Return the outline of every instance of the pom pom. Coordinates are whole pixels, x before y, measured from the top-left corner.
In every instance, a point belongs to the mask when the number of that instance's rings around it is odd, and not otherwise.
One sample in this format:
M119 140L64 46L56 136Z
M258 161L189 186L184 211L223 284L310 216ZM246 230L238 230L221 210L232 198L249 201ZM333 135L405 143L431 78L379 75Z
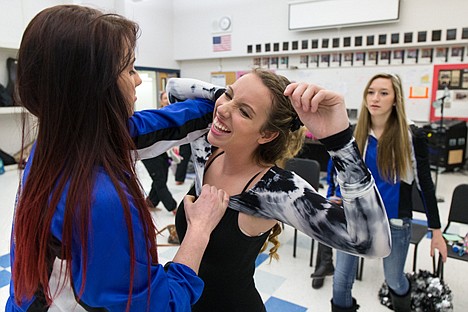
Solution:
M453 312L453 296L451 291L445 283L428 271L424 270L420 270L419 273L407 273L406 275L411 284L411 297L412 301L411 306L412 311L419 312L427 312L431 311L442 312ZM384 282L378 294L381 304L393 310L393 308L389 292L388 285Z

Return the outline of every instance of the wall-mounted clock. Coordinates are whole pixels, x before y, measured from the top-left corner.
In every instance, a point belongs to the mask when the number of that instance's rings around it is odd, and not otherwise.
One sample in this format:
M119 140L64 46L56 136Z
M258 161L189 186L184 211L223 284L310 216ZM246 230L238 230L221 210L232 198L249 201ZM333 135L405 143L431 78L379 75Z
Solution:
M218 24L220 29L225 31L229 29L231 26L231 21L230 17L225 16L220 19Z

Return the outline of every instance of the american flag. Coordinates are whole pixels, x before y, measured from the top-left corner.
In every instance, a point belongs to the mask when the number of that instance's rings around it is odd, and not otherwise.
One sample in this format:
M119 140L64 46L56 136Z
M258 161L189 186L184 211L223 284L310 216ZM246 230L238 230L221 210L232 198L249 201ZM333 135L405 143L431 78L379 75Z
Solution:
M231 35L222 35L218 36L213 36L213 50L214 52L225 51L230 51L231 49Z

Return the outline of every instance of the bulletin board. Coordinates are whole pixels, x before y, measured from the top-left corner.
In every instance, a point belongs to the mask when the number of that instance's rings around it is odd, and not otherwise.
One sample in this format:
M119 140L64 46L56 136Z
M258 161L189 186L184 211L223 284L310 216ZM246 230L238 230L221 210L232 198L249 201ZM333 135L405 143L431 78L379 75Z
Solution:
M212 72L211 75L211 83L219 86L223 86L231 85L236 81L237 77L236 72Z
M347 109L356 109L360 110L364 88L370 78L376 74L383 72L397 74L401 77L402 81L406 105L405 107L408 118L416 122L429 122L431 104L430 89L432 85L433 64L427 64L412 65L406 64L404 65L376 66L324 68L292 69L277 69L276 73L286 76L291 81L315 83L328 89L336 91L344 96Z
M432 88L431 103L433 103L430 108L430 121L436 121L441 119L442 114L441 100L445 95L443 107L443 118L462 120L468 121L468 64L447 64L445 65L434 65L433 82ZM446 86L448 90L444 90Z

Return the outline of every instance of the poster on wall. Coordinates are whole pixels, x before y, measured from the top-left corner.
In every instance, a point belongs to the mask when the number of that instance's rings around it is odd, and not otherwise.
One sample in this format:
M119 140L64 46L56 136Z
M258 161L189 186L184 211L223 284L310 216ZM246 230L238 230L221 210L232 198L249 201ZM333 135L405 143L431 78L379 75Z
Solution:
M319 55L317 54L312 54L314 55L310 55L309 60L309 66L310 68L314 68L318 67L319 61Z
M394 50L392 54L391 64L394 65L399 65L403 64L404 56L404 50L400 49L398 50Z
M244 75L249 73L252 71L248 70L243 70L235 72L235 80L237 80ZM229 84L231 84L235 83L233 82L231 83Z
M418 54L419 50L417 49L408 49L405 54L405 58L404 63L407 64L414 64L418 63Z
M432 63L433 57L433 49L431 48L422 48L420 51L420 57L418 63L421 64L428 64Z
M226 75L224 74L216 74L212 73L211 76L211 83L220 86L225 86L227 85L226 80Z
M353 66L363 66L365 61L365 53L363 52L356 52L355 54L354 52L354 57Z
M271 57L270 60L270 69L277 69L278 67L279 60L278 57Z
M468 64L447 64L445 65L434 65L433 83L432 90L432 103L430 111L430 121L436 121L441 119L443 110L443 117L446 118L462 120L468 121Z
M236 80L237 79L236 72L211 72L211 83L221 86L223 86L232 85Z
M258 68L261 67L261 58L259 57L255 57L257 58L253 58L253 66L254 68Z
M344 53L342 57L342 59L341 66L345 67L352 66L353 64L353 53L351 52L347 53Z
M308 68L309 62L309 56L307 55L300 55L300 59L299 63L298 68Z
M435 53L433 59L433 63L446 63L447 61L448 52L448 48L446 47L435 48Z
M464 47L451 47L448 59L450 63L454 63L463 62L464 58Z
M329 67L330 61L330 54L322 54L320 57L320 62L319 67Z
M367 56L365 65L368 66L377 65L378 63L378 52L376 51L371 51L367 53Z
M333 53L332 55L331 53L331 58L330 67L339 67L341 64L341 54L339 53Z
M391 58L391 52L390 50L386 50L384 51L380 51L380 56L379 65L385 65L390 64Z
M280 56L280 61L278 67L280 69L285 69L289 68L289 57L287 56L282 56L281 58Z

